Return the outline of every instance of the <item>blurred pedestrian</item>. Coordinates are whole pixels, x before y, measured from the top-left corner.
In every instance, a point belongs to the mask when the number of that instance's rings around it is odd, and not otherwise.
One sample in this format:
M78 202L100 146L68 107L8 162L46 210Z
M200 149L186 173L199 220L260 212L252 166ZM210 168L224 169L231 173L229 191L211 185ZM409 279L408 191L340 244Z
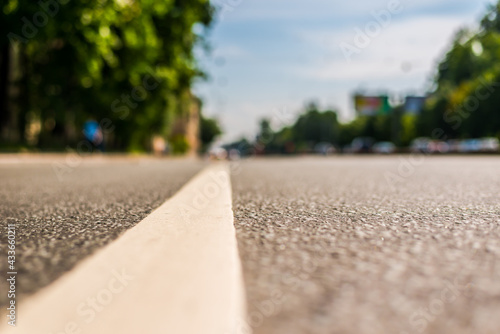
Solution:
M104 144L103 133L101 128L98 122L92 119L90 119L84 123L83 130L84 135L87 140L95 147L100 151L103 152L104 150Z

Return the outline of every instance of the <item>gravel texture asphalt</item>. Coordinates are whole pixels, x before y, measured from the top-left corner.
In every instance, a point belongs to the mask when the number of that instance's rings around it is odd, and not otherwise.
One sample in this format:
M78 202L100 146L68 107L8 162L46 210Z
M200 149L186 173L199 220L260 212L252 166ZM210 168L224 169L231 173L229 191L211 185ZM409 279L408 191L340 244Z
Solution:
M336 157L249 159L232 163L233 207L249 307L249 323L255 334L336 333L400 333L464 333L499 334L500 324L500 157L366 156ZM18 301L45 286L73 267L77 262L111 241L138 222L175 192L206 164L197 161L141 159L93 159L55 172L52 162L27 160L0 163L0 195L1 233L0 254L5 254L5 227L9 222L16 225L17 256L16 260ZM0 272L7 272L7 260L2 256ZM0 299L1 308L7 301L7 295L2 293ZM0 280L0 291L7 291L5 280Z
M447 156L394 156L386 157L349 157L250 159L232 163L233 194L235 221L249 305L249 324L256 334L334 333L401 334L417 333L454 334L470 333L499 334L500 328L500 156L459 157Z
M6 245L6 225L13 222L16 227L16 237L17 301L47 285L72 268L79 261L113 240L126 230L140 221L173 194L195 174L204 167L204 163L194 160L165 160L149 158L92 158L81 161L73 158L69 159L55 156L53 162L48 158L23 159L22 163L13 158L0 159L0 199L1 233L0 252L1 256L0 269L3 278L7 272ZM0 284L0 304L2 308L8 301L6 279L1 279Z

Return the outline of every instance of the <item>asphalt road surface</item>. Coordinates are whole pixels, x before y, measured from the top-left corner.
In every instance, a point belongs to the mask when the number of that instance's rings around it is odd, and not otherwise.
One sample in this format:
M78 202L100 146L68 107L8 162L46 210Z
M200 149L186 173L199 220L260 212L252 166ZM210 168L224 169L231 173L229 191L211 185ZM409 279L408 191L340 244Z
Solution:
M233 209L248 302L249 323L255 334L336 333L397 333L464 333L499 334L500 323L500 157L419 157L333 156L335 157L248 159L232 163ZM51 163L20 163L0 164L0 210L3 232L5 224L16 222L17 242L18 289L21 299L47 285L92 252L115 239L118 235L138 222L169 197L205 165L201 162L177 160L128 159L102 160L96 159L56 173ZM6 261L1 261L0 272L6 272ZM0 303L4 307L7 299L2 293ZM0 253L5 254L4 233ZM6 291L3 279L0 290Z
M233 194L235 221L249 305L249 322L255 334L336 333L398 334L409 333L461 334L466 333L499 334L500 327L500 157L377 157L350 157L279 159L245 161L233 165Z
M81 161L77 159L68 160L57 156L53 161L48 158L38 159L37 163L27 162L0 163L0 203L1 231L0 254L4 254L0 263L0 271L4 278L7 272L6 245L6 224L14 222L16 227L17 302L22 301L25 297L52 282L74 266L79 261L113 240L123 232L140 221L172 195L195 174L204 167L204 163L192 160L162 160L137 158L93 159ZM7 281L3 278L0 282L0 304L2 308L8 303L7 294Z

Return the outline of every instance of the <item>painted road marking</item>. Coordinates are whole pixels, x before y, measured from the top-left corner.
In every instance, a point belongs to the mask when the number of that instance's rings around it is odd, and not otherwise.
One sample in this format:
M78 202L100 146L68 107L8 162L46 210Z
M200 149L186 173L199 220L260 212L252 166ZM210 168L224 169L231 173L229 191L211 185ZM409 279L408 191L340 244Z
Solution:
M0 329L1 333L32 334L87 334L113 333L226 334L250 333L245 325L245 295L233 221L231 187L227 164L213 164L198 174L175 195L138 224L109 245L83 261L72 270L48 287L21 303L15 328Z

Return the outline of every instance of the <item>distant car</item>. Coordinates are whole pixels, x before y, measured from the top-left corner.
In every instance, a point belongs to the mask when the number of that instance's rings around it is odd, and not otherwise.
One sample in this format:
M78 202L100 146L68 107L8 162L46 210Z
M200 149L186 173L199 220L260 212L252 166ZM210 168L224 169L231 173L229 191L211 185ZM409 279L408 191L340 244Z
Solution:
M391 154L395 152L396 150L396 146L391 142L386 141L384 142L380 142L376 143L373 147L373 151L374 153L383 154Z
M485 138L481 139L481 151L484 152L498 152L500 149L500 142L498 138L490 137L492 138Z
M450 148L449 144L443 141L435 140L433 140L428 143L428 152L431 153L449 153L450 149Z
M372 152L373 145L374 141L373 138L369 137L360 137L353 139L353 140L349 148L351 153L368 153Z
M481 151L481 141L478 139L467 139L461 141L459 149L461 153L475 153Z
M410 145L410 151L414 153L429 153L429 144L431 140L429 138L421 137L413 140Z
M449 152L452 153L456 153L460 152L460 140L459 140L451 139L453 140L448 140L447 143L449 147Z
M319 142L321 143L317 143L314 147L314 152L320 154L325 155L332 154L336 152L336 148L330 143L326 142Z

